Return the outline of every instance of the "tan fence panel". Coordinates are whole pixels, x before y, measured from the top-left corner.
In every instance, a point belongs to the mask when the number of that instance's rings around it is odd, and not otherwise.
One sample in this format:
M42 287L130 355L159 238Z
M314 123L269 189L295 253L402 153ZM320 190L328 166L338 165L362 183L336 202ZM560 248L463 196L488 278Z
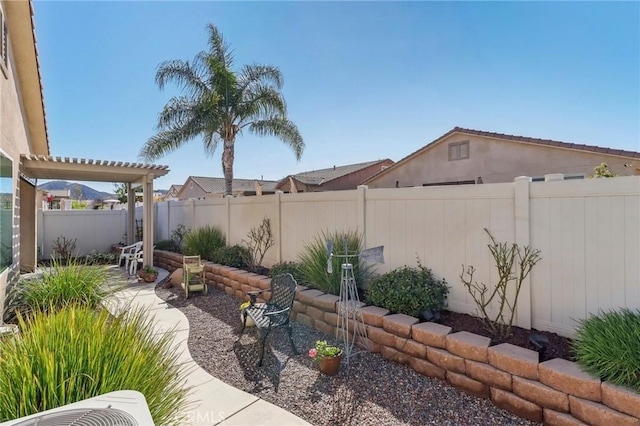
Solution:
M296 260L306 244L310 243L323 232L363 231L358 229L357 208L357 191L335 191L329 192L286 194L281 194L281 216L282 260Z
M624 307L639 309L640 305L640 189L638 177L621 177L613 179L598 179L578 181L550 182L531 185L531 245L542 250L543 259L532 272L532 305L533 327L557 332L561 334L570 334L577 324L576 320L598 312Z
M474 280L484 282L492 289L497 277L487 245L490 240L483 228L489 229L496 239L514 240L513 184L494 184L492 185L448 187L430 187L368 190L366 194L367 212L366 222L367 246L384 245L385 264L378 266L377 271L383 273L405 265L416 267L418 259L422 265L431 269L437 278L445 278L450 288L449 308L459 312L474 313L476 308L459 277L463 265L473 265L476 269Z
M541 250L542 258L523 287L520 297L518 324L571 336L577 324L575 320L599 311L625 307L640 309L640 177L621 177L613 179L595 179L531 183L525 178L514 183L368 190L362 186L357 190L273 195L159 203L156 211L157 237L167 238L179 223L191 228L208 224L218 226L225 231L230 244L242 243L251 228L260 225L263 217L269 217L277 244L267 252L264 265L268 267L280 261L297 260L303 247L323 232L358 230L363 234L366 248L384 245L385 264L376 266L379 274L405 265L417 266L417 258L439 278L445 278L450 287L449 309L473 314L477 308L459 278L463 265L476 267L474 281L485 282L492 290L499 277L487 245L491 242L485 228L500 242L527 244ZM63 212L47 211L42 220L39 241L46 258L51 253L51 241L60 235L78 239L80 250L105 249L122 238L126 221L125 211L81 211Z
M54 241L63 235L67 240L76 238L76 255L85 255L94 250L101 252L106 252L110 250L112 244L125 241L126 223L126 212L122 210L76 210L64 211L48 210L44 211L40 210L38 215L39 225L38 245L40 249L40 259L49 259L53 253Z

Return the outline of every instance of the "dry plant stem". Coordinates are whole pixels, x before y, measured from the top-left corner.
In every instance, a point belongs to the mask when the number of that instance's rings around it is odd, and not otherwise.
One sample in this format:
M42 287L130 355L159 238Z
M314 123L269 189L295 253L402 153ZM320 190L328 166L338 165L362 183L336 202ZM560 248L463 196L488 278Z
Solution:
M488 247L495 261L499 279L488 298L487 296L489 289L486 284L473 281L474 267L470 266L465 269L463 264L460 278L469 293L472 297L486 325L488 331L501 340L509 336L514 319L517 302L523 282L540 259L540 250L534 249L529 246L522 248L516 244L498 243L485 227L485 231L489 235L491 242ZM497 295L499 302L495 319L491 319L487 309ZM515 281L515 293L511 301L508 296L509 281ZM514 276L513 269L517 259L518 274ZM508 321L505 320L505 307L509 309Z
M275 243L271 230L270 219L265 217L264 217L260 226L251 228L247 235L248 241L242 240L251 255L251 259L244 259L250 267L255 270L257 267L262 266L262 262L266 253Z

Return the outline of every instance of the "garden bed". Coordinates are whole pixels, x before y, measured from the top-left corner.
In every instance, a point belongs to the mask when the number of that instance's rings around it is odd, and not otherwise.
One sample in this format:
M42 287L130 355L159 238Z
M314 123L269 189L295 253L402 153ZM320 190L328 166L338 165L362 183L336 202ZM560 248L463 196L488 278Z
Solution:
M537 349L530 343L529 338L532 334L537 334L545 337L550 341L546 349L540 358L540 362L555 358L560 358L572 361L571 340L554 333L546 331L530 330L515 326L511 327L511 334L507 339L500 341L496 341L492 340L492 345L502 343L507 343L533 350ZM481 319L470 315L446 311L442 311L440 323L452 328L452 332L467 331L479 335L491 338L493 337L489 331L487 331Z
M210 286L208 296L198 295L185 300L183 291L178 288L165 289L158 285L155 292L158 296L183 312L189 320L190 328L188 346L193 359L211 375L233 386L281 407L316 426L331 425L395 425L422 425L435 424L447 426L462 425L531 425L535 424L493 405L490 400L478 398L460 391L444 381L422 375L408 367L385 359L380 354L360 352L353 357L347 369L344 363L338 375L329 377L319 373L318 367L306 353L318 339L336 343L332 336L298 322L293 322L293 339L299 355L292 353L285 329L275 329L267 339L263 366L257 368L258 346L255 328L248 329L239 337L241 325L239 315L240 300Z

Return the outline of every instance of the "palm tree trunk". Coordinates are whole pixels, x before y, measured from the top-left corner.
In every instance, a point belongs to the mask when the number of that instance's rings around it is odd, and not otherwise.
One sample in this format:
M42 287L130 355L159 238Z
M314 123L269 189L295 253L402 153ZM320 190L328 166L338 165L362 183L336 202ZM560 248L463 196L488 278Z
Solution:
M225 138L222 159L222 163L224 176L225 180L225 195L232 195L233 170L234 156L234 139L226 140Z

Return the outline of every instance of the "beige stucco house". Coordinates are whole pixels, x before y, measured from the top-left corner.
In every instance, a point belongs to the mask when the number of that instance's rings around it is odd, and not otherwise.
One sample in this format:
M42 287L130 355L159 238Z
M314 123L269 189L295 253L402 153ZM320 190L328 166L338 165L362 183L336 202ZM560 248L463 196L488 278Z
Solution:
M17 1L1 0L0 5L0 313L4 308L4 301L7 285L16 281L21 271L33 271L37 265L36 214L42 199L36 188L37 179L119 182L125 183L129 191L128 235L133 236L135 215L133 186L143 186L144 205L142 214L145 221L144 242L146 246L153 246L153 216L152 206L153 180L168 173L168 167L149 164L51 157L47 129L33 17L33 9L31 0ZM153 265L153 250L144 251L144 263Z
M301 172L296 174L287 176L278 183L276 188L285 192L315 192L339 190L352 190L372 176L389 167L394 163L389 159L378 160L340 166L334 166L330 168Z
M640 153L609 148L474 130L456 127L434 141L414 152L367 180L365 184L372 188L382 188L485 183L510 182L517 176L530 176L535 181L544 179L544 175L563 173L565 179L584 178L593 174L594 168L605 162L615 174L622 175L640 174Z
M165 201L178 200L177 196L179 192L182 187L182 185L178 185L174 184L172 185L171 185L164 197L163 201Z
M49 146L38 63L37 51L33 27L31 2L23 1L1 1L0 6L1 17L0 80L0 192L2 196L0 231L0 308L2 308L7 284L17 277L21 268L29 270L35 266L36 254L36 234L34 225L36 216L36 191L35 182L21 173L21 154L49 155Z

